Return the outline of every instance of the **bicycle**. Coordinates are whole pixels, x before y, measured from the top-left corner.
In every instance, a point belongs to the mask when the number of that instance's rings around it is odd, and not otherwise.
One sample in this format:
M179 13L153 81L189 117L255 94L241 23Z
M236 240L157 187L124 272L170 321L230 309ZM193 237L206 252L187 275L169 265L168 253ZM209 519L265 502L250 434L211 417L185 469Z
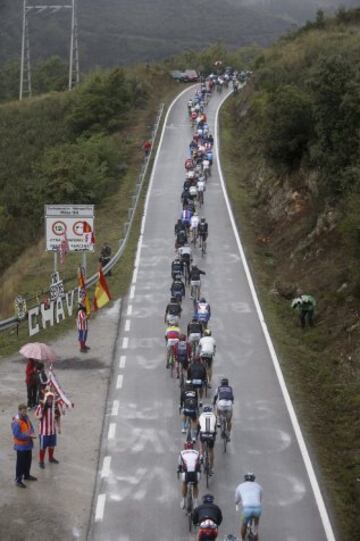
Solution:
M227 444L229 440L229 434L227 430L227 424L225 415L221 412L219 412L220 419L220 423L221 437L223 439L224 453L226 453L227 448Z
M203 236L200 236L200 244L202 258L206 253L206 249L207 245L206 240Z
M209 483L210 471L210 464L209 453L208 442L206 441L205 440L204 445L205 445L203 461L203 466L206 479L206 488L209 488Z
M174 372L176 360L175 345L171 345L170 348L170 352L168 349L168 356L167 365L169 369L171 379L172 378L174 377Z
M254 516L249 518L250 519L246 519L246 531L245 540L250 541L257 541L258 537L257 531L257 527Z
M185 502L185 511L187 515L188 519L189 533L191 533L192 529L192 516L194 508L194 502L193 491L195 484L194 482L188 482L187 485L187 490Z

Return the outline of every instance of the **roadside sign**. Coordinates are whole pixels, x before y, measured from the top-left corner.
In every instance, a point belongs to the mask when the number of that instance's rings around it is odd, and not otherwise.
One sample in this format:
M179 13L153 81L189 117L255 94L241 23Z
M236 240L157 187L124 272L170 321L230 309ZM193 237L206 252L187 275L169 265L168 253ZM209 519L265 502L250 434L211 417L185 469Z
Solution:
M58 251L62 241L67 240L70 251L94 251L94 205L45 205L45 219L46 251Z

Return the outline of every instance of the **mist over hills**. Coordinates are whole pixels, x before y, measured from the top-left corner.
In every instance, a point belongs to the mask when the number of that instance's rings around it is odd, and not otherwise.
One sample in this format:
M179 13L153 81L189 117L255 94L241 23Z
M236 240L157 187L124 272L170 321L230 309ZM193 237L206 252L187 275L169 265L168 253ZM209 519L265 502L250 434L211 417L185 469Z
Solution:
M96 66L108 66L158 60L188 49L199 49L217 41L223 42L226 46L235 48L249 44L267 45L287 31L302 23L308 18L312 18L319 7L334 8L341 4L338 0L246 0L184 0L180 3L175 0L78 0L79 36L81 68L86 69ZM70 20L69 13L61 12L51 16L45 13L34 15L30 18L32 57L34 63L52 55L67 58ZM21 36L22 0L0 0L0 65L11 59L19 59ZM68 3L64 0L38 0L32 4ZM350 4L350 0L341 3Z

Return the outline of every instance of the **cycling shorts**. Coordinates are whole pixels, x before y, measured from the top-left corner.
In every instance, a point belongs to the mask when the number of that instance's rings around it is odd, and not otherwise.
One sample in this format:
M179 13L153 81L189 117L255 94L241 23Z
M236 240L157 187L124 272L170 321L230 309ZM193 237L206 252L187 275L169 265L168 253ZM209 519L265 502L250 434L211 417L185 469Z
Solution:
M261 516L262 508L261 504L258 506L244 507L242 511L242 520L247 522L248 521L253 517L258 518Z
M214 448L215 440L215 434L211 433L204 433L200 432L200 441L203 443L207 442L208 444L209 449L210 449Z
M233 404L231 400L227 400L221 399L223 400L219 400L217 405L218 411L222 412L230 412L232 413L233 408Z
M202 388L202 387L204 383L202 379L192 379L192 384L194 389L198 389Z
M167 340L167 349L169 350L178 343L179 339L177 338L171 338Z
M198 415L197 414L197 410L189 409L184 408L183 413L185 417L189 417L190 419L194 421L196 420Z
M201 334L199 333L190 333L189 338L189 342L191 343L200 341L201 337Z
M193 287L197 286L200 287L201 285L201 280L191 280L191 286Z
M201 354L200 352L200 357L204 362L206 365L206 366L210 368L212 366L213 356L215 354L211 353L203 352Z
M182 472L181 477L182 481L186 483L193 482L196 486L200 479L200 472L199 472L193 471L195 472Z

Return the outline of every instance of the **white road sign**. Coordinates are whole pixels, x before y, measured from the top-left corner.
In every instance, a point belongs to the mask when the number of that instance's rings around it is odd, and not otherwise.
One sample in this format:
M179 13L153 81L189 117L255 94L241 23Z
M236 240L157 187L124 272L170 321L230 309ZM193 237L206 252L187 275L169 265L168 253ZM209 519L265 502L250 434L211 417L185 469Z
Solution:
M61 242L67 242L69 251L94 251L94 205L45 205L46 251L54 251L59 250Z

